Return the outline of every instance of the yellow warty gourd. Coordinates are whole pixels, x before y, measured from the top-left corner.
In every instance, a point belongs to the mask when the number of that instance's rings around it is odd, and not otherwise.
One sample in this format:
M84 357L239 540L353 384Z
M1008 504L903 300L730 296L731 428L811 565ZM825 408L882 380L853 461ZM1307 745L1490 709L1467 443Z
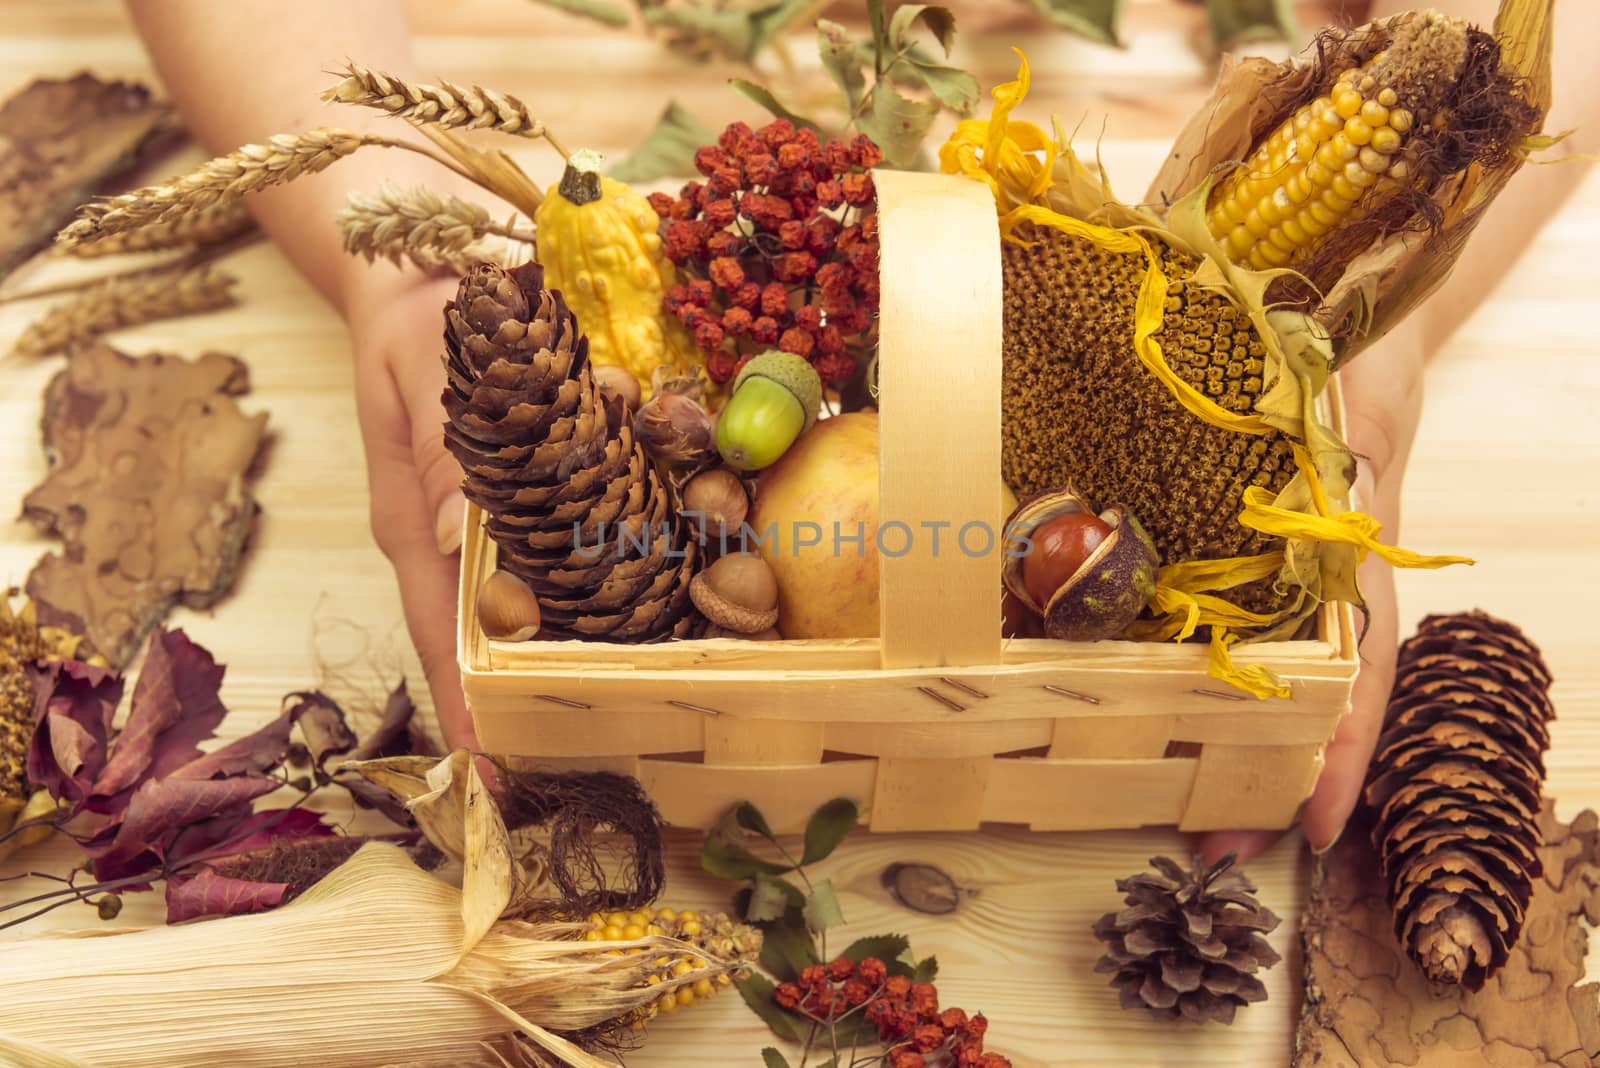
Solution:
M655 369L664 365L688 373L704 365L692 338L677 321L662 313L663 294L675 281L674 267L665 257L657 230L659 219L645 197L621 181L600 175L598 154L585 150L572 154L561 181L551 189L535 214L537 255L544 267L547 287L561 291L589 342L589 355L594 364L621 366L634 374L647 397Z

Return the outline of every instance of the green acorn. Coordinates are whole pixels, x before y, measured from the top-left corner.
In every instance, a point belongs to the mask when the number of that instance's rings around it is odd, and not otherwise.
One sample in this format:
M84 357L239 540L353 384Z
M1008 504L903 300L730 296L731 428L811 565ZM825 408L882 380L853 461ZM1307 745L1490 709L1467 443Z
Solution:
M777 461L793 442L816 421L822 401L822 384L818 373L803 357L783 351L770 350L750 360L735 379L730 398L717 420L716 445L724 461L737 470L750 471L762 469Z

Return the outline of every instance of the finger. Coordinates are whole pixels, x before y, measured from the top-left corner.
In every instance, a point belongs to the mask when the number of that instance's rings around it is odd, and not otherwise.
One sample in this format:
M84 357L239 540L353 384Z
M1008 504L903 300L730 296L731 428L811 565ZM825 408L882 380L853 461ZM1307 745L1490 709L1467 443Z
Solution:
M1381 728L1394 677L1398 636L1398 616L1392 567L1372 556L1362 566L1360 577L1370 616L1360 643L1361 664L1352 694L1352 709L1341 721L1334 738L1326 750L1324 771L1302 814L1302 826L1312 850L1322 853L1336 842L1357 803Z
M1241 863L1252 859L1271 847L1281 836L1283 832L1260 830L1231 830L1210 832L1201 837L1198 848L1203 861L1207 865L1213 864L1229 853L1234 853Z
M440 399L446 380L439 346L408 343L394 357L392 366L406 411L412 461L430 517L437 551L449 555L460 548L465 504L460 488L462 472L459 464L446 448L444 442L444 425L446 418Z
M449 748L477 746L461 688L455 656L455 629L457 616L458 558L440 554L435 535L435 519L415 469L405 408L394 380L377 366L370 368L358 394L358 411L366 444L373 536L396 570L405 619L431 692L440 727Z

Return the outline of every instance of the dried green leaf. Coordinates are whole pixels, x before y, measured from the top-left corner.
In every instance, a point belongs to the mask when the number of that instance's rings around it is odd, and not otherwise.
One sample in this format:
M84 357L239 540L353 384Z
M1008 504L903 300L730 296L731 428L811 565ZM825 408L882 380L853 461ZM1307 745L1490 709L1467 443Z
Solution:
M758 874L755 878L755 883L744 909L744 918L753 923L760 923L781 919L791 907L803 907L805 899L800 889L785 880Z
M927 88L945 106L963 117L970 114L981 98L981 89L976 77L958 68L934 63L919 63L908 59L895 66L896 74L905 73L907 81Z
M747 10L720 10L705 6L656 7L643 10L644 20L651 25L695 34L713 41L727 57L749 62L779 33L810 6L810 0L783 0L779 2Z
M709 873L726 879L741 880L761 875L779 875L793 870L793 866L776 863L760 858L743 845L743 830L738 821L738 808L730 810L706 836L701 853L702 868Z
M914 26L919 20L934 35L947 57L954 42L956 24L954 15L949 9L939 5L917 4L902 4L895 10L888 27L888 36L891 48L897 52L910 45L909 36Z
M734 812L735 819L738 825L747 830L760 835L770 841L776 842L776 836L759 808L749 801L744 801L735 807Z
M778 1006L774 999L775 985L763 976L753 973L735 983L745 1002L768 1026L778 1037L795 1042L804 1042L810 1033L811 1025L807 1020Z
M761 924L763 942L759 960L762 968L781 981L795 981L803 968L821 962L819 952L799 906L793 906L777 922Z
M839 925L845 922L837 895L830 880L822 880L814 885L812 892L805 904L804 915L811 930L820 932Z
M1246 42L1283 39L1293 41L1299 39L1299 31L1290 0L1207 0L1207 13L1213 41L1218 48L1226 50Z
M1124 0L1030 0L1033 7L1062 29L1100 43L1123 47L1118 31Z
M600 0L535 0L547 6L568 13L583 16L613 27L624 27L630 22L629 15L626 9L619 5Z
M676 102L668 104L651 133L624 159L608 170L609 176L623 182L638 183L669 177L689 176L696 173L694 162L695 153L701 146L715 142L715 135Z
M912 976L913 981L929 983L933 982L937 976L939 968L936 957L930 956L916 963Z
M824 18L817 21L819 55L824 68L844 93L849 110L853 114L865 89L865 79L862 67L864 62L855 42L850 41L846 27Z
M764 1047L762 1053L764 1068L790 1068L789 1063L780 1051L772 1047Z
M859 814L855 802L845 798L838 798L824 804L812 814L805 831L805 842L801 865L807 865L822 860L830 854L857 823Z
M841 955L850 960L859 962L869 957L877 959L887 964L895 961L910 948L908 937L901 935L882 935L863 938L851 943Z
M882 149L889 164L896 169L912 169L915 165L924 139L940 109L937 104L905 98L886 81L879 81L872 90L870 106L858 122L859 127Z
M729 81L730 86L736 91L750 99L777 117L787 119L798 127L820 132L822 128L815 121L805 118L790 110L777 101L771 91L762 86L744 79L734 78Z

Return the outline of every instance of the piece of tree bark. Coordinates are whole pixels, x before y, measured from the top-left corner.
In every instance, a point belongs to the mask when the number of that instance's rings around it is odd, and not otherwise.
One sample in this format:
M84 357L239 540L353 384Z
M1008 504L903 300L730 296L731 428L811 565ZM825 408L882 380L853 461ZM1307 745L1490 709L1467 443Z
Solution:
M1398 944L1367 827L1353 822L1336 846L1316 863L1311 894L1302 923L1306 998L1296 1039L1294 1068L1564 1068L1590 1068L1600 1062L1600 983L1583 983L1588 937L1582 921L1600 922L1600 817L1586 809L1569 825L1558 820L1548 799L1542 811L1544 877L1536 882L1523 932L1506 965L1479 991L1430 986Z
M179 130L170 105L154 100L144 86L120 81L107 82L82 72L70 79L37 79L0 105L0 279L46 244L70 218L75 208L104 187L104 183L178 140Z
M180 601L194 608L211 607L230 587L258 506L246 491L246 480L264 438L266 414L244 415L233 398L249 389L246 367L234 357L209 352L195 360L159 355L134 358L101 343L77 348L47 388L42 429L51 473L24 499L23 516L67 542L63 553L45 555L30 573L26 589L37 604L40 621L81 634L114 665L123 665L136 653L149 629Z

